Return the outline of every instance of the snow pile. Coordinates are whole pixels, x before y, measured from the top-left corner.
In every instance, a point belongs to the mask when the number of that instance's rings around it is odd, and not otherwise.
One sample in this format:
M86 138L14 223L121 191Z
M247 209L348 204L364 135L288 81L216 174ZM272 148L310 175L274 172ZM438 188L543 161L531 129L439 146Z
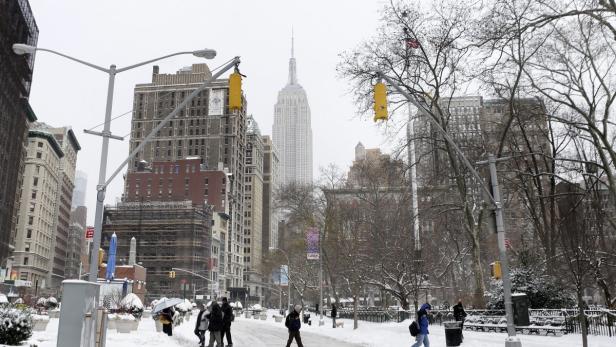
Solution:
M117 320L131 321L135 321L137 319L131 314L118 314L116 317Z
M230 305L232 308L241 309L244 307L242 306L241 302L237 301L236 303L230 303Z
M3 304L8 303L8 299L7 299L6 295L2 294L0 294L0 304Z
M263 309L261 305L260 304L256 304L252 306L251 305L250 309L256 311L261 311Z
M37 300L36 305L39 306L44 307L46 305L47 301L47 299L43 297L42 297Z
M32 336L32 317L28 311L17 309L11 306L9 306L0 308L0 344L18 345Z
M186 312L192 310L192 304L189 300L185 299L184 302L180 303L175 306L176 309L182 312Z

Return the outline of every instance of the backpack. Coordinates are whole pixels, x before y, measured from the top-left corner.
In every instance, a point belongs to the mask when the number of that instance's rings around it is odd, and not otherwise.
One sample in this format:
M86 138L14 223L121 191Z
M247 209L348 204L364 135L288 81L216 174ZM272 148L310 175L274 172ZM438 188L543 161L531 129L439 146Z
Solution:
M409 329L411 336L415 337L419 334L420 330L419 326L417 322L418 321L414 321L409 325Z

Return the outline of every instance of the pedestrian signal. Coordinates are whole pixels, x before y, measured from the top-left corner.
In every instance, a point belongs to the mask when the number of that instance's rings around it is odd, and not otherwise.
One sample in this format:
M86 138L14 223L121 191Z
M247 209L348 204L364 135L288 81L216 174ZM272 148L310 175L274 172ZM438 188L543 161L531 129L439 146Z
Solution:
M502 275L501 264L498 260L490 264L490 269L491 277L498 280L502 278Z
M374 120L375 122L379 120L388 120L387 105L387 93L385 84L379 81L374 87L374 113L375 111Z

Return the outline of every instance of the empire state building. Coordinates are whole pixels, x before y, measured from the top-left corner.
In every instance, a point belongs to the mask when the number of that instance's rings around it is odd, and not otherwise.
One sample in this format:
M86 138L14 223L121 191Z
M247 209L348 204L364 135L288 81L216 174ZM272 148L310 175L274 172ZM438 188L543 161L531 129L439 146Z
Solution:
M274 110L273 135L273 141L280 154L280 184L286 185L291 183L306 184L312 183L313 174L311 114L306 93L302 86L297 82L296 60L294 56L294 44L292 39L291 57L289 61L289 72L288 81L285 87L279 91L277 101Z

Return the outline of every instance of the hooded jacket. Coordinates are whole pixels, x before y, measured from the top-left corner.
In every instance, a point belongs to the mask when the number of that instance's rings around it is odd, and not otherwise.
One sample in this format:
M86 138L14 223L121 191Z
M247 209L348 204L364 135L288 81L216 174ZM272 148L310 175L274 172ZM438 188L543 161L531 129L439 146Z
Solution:
M417 312L417 321L419 325L420 329L420 330L419 334L424 335L430 334L429 333L428 329L429 323L429 322L426 309L427 310L431 309L431 307L429 304L425 303L420 308Z
M211 331L219 331L223 330L223 317L222 312L220 307L217 303L213 303L211 309L212 311L206 315L206 318L209 319L209 323L208 330Z

